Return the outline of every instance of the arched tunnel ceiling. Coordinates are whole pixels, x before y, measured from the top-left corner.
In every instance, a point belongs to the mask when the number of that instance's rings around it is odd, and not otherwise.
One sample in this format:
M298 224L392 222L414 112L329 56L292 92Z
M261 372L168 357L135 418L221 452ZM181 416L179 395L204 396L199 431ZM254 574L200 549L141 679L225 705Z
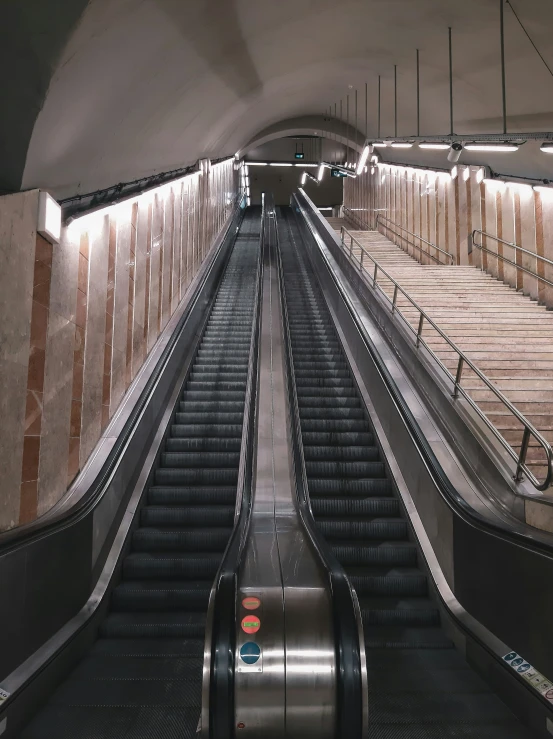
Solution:
M376 134L376 76L382 75L383 103L382 134L393 135L393 64L398 64L398 134L415 134L415 49L421 49L422 134L449 133L447 28L453 27L454 55L455 129L458 134L501 131L501 98L499 56L499 0L327 0L88 0L1 0L0 5L0 51L4 73L0 85L4 111L0 119L0 188L13 189L41 186L62 196L185 165L205 156L214 158L240 151L262 131L302 116L318 116L322 128L322 110L350 94L352 115L354 89L359 88L359 128L364 132L364 82L369 88L369 132ZM553 81L506 5L506 39L509 124L511 131L553 130ZM553 64L553 4L548 0L511 0L544 56ZM525 158L522 150L514 159Z

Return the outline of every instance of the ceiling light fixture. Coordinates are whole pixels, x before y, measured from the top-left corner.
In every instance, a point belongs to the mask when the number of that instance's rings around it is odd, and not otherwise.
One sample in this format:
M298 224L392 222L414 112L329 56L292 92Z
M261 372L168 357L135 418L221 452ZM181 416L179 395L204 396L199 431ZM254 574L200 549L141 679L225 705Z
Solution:
M247 166L268 166L268 163L266 162L258 162L248 161L247 164Z
M469 151L500 153L507 152L516 152L519 148L517 144L501 143L496 143L489 142L487 143L472 143L466 144L464 148Z
M320 183L323 180L325 168L325 164L323 163L321 163L319 167L317 178Z
M435 143L430 142L426 143L418 143L418 147L422 149L437 150L446 150L450 148L450 144L446 143Z
M307 178L307 172L303 172L301 179L301 184L302 186L305 185Z
M388 146L388 142L377 142L372 145L376 148L387 148Z
M411 148L413 147L413 143L405 142L394 142L391 144L392 148L397 148L406 149Z
M553 142L545 142L541 145L540 150L545 153L552 154L553 154Z
M356 171L357 175L361 175L370 155L372 152L372 147L367 143L364 148L358 163Z

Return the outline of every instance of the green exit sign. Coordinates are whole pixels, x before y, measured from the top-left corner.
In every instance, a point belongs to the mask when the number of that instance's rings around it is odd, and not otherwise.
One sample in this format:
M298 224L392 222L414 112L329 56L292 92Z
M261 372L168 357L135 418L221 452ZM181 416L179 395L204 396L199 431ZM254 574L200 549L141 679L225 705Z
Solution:
M347 176L348 175L344 172L338 169L332 169L331 172L331 176L334 177L343 178Z
M296 152L295 155L295 159L303 160L305 158L305 154L300 152Z

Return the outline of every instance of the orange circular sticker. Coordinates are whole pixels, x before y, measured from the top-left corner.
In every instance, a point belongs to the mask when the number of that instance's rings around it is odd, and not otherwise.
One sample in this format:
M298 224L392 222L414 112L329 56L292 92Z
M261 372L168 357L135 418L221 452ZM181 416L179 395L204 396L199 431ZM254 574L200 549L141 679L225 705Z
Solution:
M256 597L250 596L252 597L247 597L242 600L242 605L245 609L250 610L254 610L260 607L261 603L260 599Z
M260 619L256 616L248 615L243 618L241 622L242 629L245 633L249 634L253 634L259 631L260 627Z

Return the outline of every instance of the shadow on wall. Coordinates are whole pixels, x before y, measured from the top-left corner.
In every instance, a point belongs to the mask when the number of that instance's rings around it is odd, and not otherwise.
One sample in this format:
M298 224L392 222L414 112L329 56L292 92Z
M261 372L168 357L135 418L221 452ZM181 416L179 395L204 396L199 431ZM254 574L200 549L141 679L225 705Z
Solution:
M2 113L0 120L0 193L19 190L25 165L28 147L36 119L43 105L53 72L74 27L88 4L88 0L56 0L55 13L51 3L40 0L1 0L0 5L0 68L4 71L0 77L0 98L2 102Z
M182 35L215 74L239 97L250 94L261 88L262 84L247 47L236 8L236 0L204 0L195 14L182 0L157 0L157 4L169 17L174 25L179 28Z

